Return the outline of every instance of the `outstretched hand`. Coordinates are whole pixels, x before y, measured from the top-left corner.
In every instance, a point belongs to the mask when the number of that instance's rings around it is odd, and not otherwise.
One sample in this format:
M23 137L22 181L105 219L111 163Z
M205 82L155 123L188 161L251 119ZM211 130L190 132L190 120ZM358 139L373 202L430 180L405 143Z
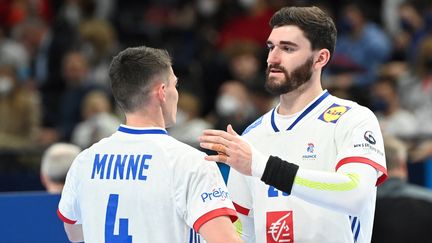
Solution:
M200 146L205 149L216 151L219 154L206 156L205 159L209 161L221 162L227 164L239 172L246 175L251 175L252 155L252 150L249 144L234 131L231 125L227 125L227 132L220 130L204 130L203 135L199 137L200 142Z

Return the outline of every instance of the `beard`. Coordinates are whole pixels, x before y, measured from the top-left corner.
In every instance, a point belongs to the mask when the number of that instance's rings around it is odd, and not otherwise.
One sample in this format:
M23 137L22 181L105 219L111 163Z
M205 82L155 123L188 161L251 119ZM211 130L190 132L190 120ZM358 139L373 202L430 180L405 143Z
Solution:
M311 79L312 73L313 57L310 57L301 65L295 69L290 73L282 66L278 65L268 65L266 72L266 80L265 87L267 91L273 95L281 95L293 91L297 89L302 85L306 83ZM269 76L271 68L281 70L284 75L284 79L279 82L276 77L271 77Z

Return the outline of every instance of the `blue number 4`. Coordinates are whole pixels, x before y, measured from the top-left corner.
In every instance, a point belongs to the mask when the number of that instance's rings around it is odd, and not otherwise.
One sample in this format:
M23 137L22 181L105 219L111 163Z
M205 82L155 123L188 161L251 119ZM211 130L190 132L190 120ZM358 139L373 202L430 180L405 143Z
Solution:
M279 195L279 190L278 190L275 188L271 186L269 186L268 193L268 197L278 197ZM288 196L288 194L284 192L282 192L283 197L284 196Z
M119 196L118 194L110 194L107 206L106 216L105 231L105 243L132 243L132 236L128 234L128 218L119 218L119 234L117 235L114 234L114 228L116 219L116 215L118 206Z

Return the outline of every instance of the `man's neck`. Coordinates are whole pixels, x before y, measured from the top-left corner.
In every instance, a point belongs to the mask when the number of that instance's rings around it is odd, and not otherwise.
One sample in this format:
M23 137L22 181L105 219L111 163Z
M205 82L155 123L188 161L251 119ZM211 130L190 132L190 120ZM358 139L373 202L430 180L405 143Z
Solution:
M130 113L126 113L126 124L127 126L138 127L158 127L165 128L165 123L161 111L159 112L155 112L135 111L137 112Z
M287 93L280 96L280 106L278 110L277 109L278 114L285 115L291 115L296 113L302 110L311 102L322 93L323 89L322 89L321 85L308 84L308 83L291 92Z

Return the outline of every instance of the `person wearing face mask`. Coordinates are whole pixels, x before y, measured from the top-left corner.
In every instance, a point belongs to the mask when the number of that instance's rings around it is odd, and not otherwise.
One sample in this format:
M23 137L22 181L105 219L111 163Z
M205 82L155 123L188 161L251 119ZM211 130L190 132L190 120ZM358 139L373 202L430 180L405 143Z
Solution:
M250 99L250 95L246 86L242 82L235 80L229 80L222 85L220 89L219 94L216 100L216 112L217 120L215 123L215 129L224 129L229 123L237 130L244 130L252 121L256 119L257 115L255 110L252 104Z
M383 77L378 78L372 88L372 97L371 108L377 116L379 122L383 132L383 134L387 134L402 138L406 138L409 139L414 137L417 132L417 126L413 125L417 123L415 116L410 112L400 106L399 98L396 81L389 77Z
M40 123L40 107L39 96L34 91L26 89L17 82L17 74L16 70L13 66L6 64L0 64L0 144L0 148L5 149L18 149L29 148L32 146L36 145L36 139Z

